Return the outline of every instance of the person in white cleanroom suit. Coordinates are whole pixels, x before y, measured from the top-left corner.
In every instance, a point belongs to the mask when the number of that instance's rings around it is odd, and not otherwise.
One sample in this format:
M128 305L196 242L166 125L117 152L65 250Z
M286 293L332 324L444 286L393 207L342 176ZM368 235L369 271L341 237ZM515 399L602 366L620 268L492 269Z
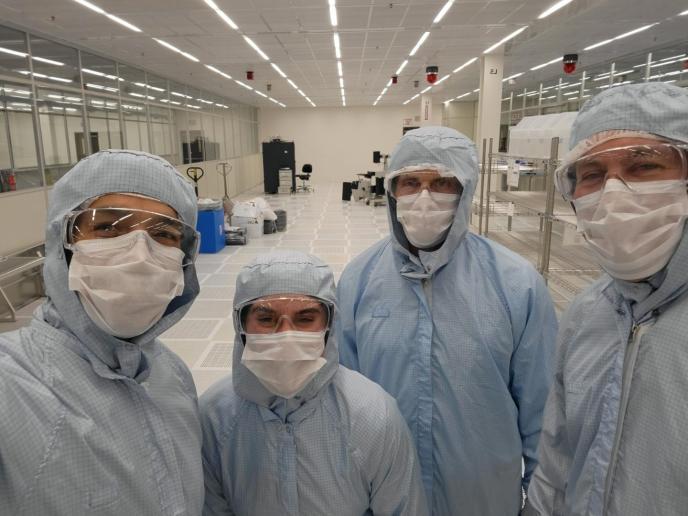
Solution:
M418 462L408 429L393 399L374 383L340 365L336 340L331 328L337 313L333 273L329 267L315 257L291 251L281 251L260 256L241 270L237 280L234 307L235 334L232 375L216 383L201 397L200 406L203 431L203 458L206 487L204 515L364 516L422 516L427 514Z
M554 384L546 406L539 451L540 463L531 481L529 496L535 513L544 516L673 516L686 513L688 506L688 413L688 239L684 222L688 216L688 195L686 191L688 134L688 90L658 82L615 87L587 101L572 126L570 151L556 174L558 189L573 204L578 220L578 225L592 253L606 273L573 301L561 320Z
M180 320L200 291L193 262L197 250L196 201L193 189L169 163L158 157L137 151L108 150L84 158L56 183L50 195L46 236L44 277L47 299L36 311L29 327L0 335L0 514L10 516L136 515L141 516L201 515L203 501L202 444L195 388L188 368L156 338Z
M391 235L357 257L346 267L338 285L339 316L337 330L342 363L375 381L395 397L413 435L419 456L425 488L432 514L439 516L458 514L469 516L515 516L521 508L523 494L537 461L536 451L543 409L549 387L557 321L545 282L527 261L492 241L468 232L469 214L479 170L474 143L459 133L446 127L429 127L407 132L393 152L386 181Z

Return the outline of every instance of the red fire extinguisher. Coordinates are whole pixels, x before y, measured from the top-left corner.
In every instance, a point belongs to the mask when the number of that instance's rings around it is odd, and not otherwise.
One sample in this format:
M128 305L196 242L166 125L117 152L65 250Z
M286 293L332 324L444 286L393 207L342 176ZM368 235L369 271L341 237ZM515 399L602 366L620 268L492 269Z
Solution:
M11 170L8 179L9 191L16 191L16 179L14 174Z

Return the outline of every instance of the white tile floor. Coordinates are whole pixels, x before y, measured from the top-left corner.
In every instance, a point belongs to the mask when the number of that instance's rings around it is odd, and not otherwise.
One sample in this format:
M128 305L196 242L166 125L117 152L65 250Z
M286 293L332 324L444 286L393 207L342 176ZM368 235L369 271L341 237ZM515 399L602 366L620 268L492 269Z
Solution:
M192 371L199 393L231 371L231 358L234 335L231 312L236 277L242 266L259 254L276 249L296 249L317 255L331 266L337 280L349 260L389 233L386 207L366 206L364 202L341 202L341 184L316 185L316 192L286 196L266 196L272 208L281 208L287 211L288 226L286 231L251 240L248 245L227 247L217 254L205 254L198 256L197 267L201 289L199 297L183 320L161 336L162 340L188 364ZM37 302L19 311L17 324L0 323L0 333L27 324ZM239 199L251 198L261 194L259 188L242 195Z

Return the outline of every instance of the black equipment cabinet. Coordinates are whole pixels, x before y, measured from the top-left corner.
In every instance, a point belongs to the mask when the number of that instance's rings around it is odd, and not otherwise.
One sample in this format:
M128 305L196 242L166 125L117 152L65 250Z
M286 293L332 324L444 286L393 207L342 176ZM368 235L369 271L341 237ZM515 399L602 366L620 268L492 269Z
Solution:
M289 168L293 171L292 176L292 191L296 190L295 171L295 150L294 143L280 140L275 140L268 142L263 142L262 145L264 176L264 191L268 194L275 194L278 192L279 180L279 168Z

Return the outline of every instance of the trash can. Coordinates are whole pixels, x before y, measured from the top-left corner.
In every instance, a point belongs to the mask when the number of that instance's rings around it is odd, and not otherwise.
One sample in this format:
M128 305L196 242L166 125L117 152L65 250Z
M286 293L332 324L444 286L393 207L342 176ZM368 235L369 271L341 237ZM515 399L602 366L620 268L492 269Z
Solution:
M342 201L349 201L351 200L352 190L352 183L350 182L343 182L342 193Z
M197 224L197 229L201 235L200 253L214 253L218 252L225 247L224 218L224 212L222 208L217 210L199 210Z

